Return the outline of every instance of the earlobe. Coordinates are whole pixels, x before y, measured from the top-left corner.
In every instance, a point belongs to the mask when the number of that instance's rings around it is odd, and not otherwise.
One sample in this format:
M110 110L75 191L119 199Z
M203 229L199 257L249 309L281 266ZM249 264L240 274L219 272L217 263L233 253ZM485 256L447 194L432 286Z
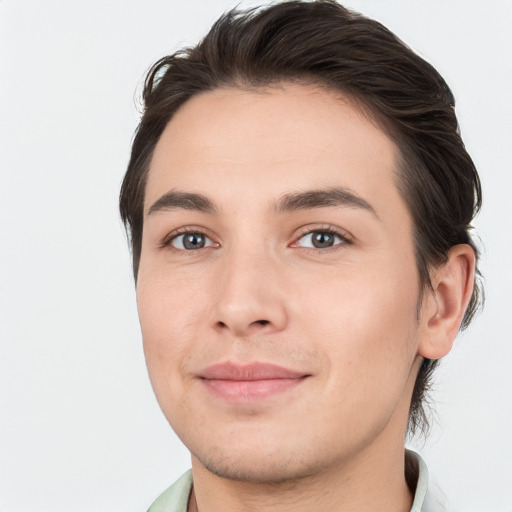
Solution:
M423 330L418 351L421 356L430 359L438 359L448 354L452 347L473 292L476 257L473 248L465 243L454 247L449 251L447 261L435 269L431 276L432 289L426 292L422 309L422 316Z

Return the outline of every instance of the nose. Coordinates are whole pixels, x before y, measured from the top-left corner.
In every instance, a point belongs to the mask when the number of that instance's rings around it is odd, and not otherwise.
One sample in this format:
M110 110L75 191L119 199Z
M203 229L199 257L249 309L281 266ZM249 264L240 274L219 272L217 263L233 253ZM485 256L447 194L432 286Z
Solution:
M269 334L278 332L286 328L287 318L287 313L285 301L285 293L281 281L278 262L262 250L256 251L233 250L230 255L222 259L215 284L216 290L212 321L215 330L241 337L257 334Z

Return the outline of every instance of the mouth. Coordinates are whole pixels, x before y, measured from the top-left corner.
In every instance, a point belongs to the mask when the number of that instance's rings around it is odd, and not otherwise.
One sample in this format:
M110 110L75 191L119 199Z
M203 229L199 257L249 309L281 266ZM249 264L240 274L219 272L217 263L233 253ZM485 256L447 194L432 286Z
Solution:
M202 383L209 393L231 404L246 404L269 398L286 392L298 386L312 375L267 363L256 362L248 364L237 364L230 362L226 362L213 365L200 372L199 377Z

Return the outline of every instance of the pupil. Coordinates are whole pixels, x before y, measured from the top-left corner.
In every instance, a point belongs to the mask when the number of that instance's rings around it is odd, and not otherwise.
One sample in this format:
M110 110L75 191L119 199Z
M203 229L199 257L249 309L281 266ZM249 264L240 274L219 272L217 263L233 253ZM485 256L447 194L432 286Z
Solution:
M313 244L316 248L320 248L331 247L333 242L333 235L329 233L321 232L319 232L314 234L312 238L313 240Z
M199 249L203 247L204 247L205 241L204 236L200 234L196 234L192 233L191 234L187 234L184 238L183 244L186 249Z

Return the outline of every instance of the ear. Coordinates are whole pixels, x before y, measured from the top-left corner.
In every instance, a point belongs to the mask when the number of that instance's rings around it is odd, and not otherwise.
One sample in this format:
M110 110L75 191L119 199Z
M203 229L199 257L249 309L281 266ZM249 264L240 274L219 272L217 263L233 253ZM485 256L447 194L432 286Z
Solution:
M422 334L418 350L419 354L425 358L432 359L438 359L448 354L452 347L473 292L476 257L473 248L465 243L454 247L449 251L447 261L432 271L431 276L432 288L425 291L421 312Z

